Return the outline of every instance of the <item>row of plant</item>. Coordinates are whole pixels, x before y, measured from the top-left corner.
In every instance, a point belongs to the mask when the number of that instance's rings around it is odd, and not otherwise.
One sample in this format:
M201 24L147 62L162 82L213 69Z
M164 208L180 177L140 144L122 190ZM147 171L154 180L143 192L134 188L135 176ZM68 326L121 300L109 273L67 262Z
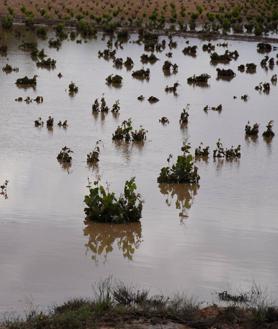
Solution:
M147 26L148 28L161 29L166 29L166 24L171 24L169 29L189 30L194 31L198 25L202 26L203 31L207 32L211 31L216 32L228 32L232 30L236 33L253 33L257 35L271 31L276 30L278 21L278 11L277 4L275 0L252 1L248 0L244 2L218 2L211 3L204 0L194 6L186 6L182 3L165 1L161 3L157 3L152 0L143 6L139 1L132 2L129 0L127 2L105 3L98 1L92 4L82 2L73 7L73 4L67 3L55 3L48 1L43 5L31 2L28 9L24 5L14 8L8 5L8 1L4 2L4 9L6 14L1 21L3 28L7 29L11 29L15 18L19 16L24 19L27 27L32 27L36 20L49 20L53 19L61 22L59 26L62 27L66 24L74 24L80 34L86 37L94 36L97 26L111 33L120 27L124 28L133 27L141 28ZM61 27L55 31L59 36L63 36L63 31ZM46 37L41 27L37 34L42 37Z

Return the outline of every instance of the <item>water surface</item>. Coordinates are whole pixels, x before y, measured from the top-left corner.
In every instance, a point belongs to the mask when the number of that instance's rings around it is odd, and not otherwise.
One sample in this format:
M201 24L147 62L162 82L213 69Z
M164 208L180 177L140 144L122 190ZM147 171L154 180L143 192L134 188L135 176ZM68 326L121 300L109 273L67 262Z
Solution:
M269 96L253 90L260 81L269 81L277 69L265 71L259 64L264 55L256 53L256 43L229 41L229 50L239 50L240 57L228 66L238 74L231 82L216 80L216 67L210 64L209 55L201 50L203 41L190 38L190 45L198 45L198 56L194 58L182 54L186 39L176 38L178 45L170 62L179 64L179 73L166 78L161 69L169 49L157 55L160 61L150 67L151 77L149 82L133 79L129 71L114 69L113 63L98 59L97 52L106 48L106 42L100 38L79 44L65 40L60 50L49 49L46 41L38 41L38 49L45 48L46 53L57 61L56 70L38 69L28 53L17 49L21 41L3 35L9 45L8 58L0 56L0 66L10 63L19 69L19 73L4 74L0 71L0 183L8 179L8 199L0 198L0 311L22 310L31 303L43 307L73 297L93 295L93 283L110 276L141 288L148 288L154 293L174 293L181 290L205 300L211 299L213 292L229 288L248 289L254 282L270 290L275 299L278 295L278 254L277 250L278 232L278 149L276 137L269 144L264 141L261 134L269 120L274 119L274 130L278 131L277 87L272 86ZM139 191L144 198L143 219L137 224L116 226L84 223L83 202L88 178L92 179L100 174L103 182L109 182L110 188L120 193L125 180L135 175ZM156 179L169 154L177 155L184 140L190 141L194 149L201 141L213 149L218 138L227 146L242 144L242 159L233 162L208 160L197 162L201 178L199 187L164 185L157 184ZM147 141L142 145L113 143L111 137L118 124L131 117L136 128L141 125L149 131ZM110 106L119 98L121 107L120 115L117 119L110 114L94 117L91 113L91 104L103 94ZM134 69L141 69L140 57L144 47L129 42L116 52L118 57L132 57L135 63ZM57 127L52 130L34 128L33 121L40 116L45 120L51 114L56 121L68 119L69 127L66 131ZM98 138L103 141L99 166L93 170L87 167L86 156L93 148ZM63 170L55 158L65 144L74 151L71 169ZM211 75L208 88L192 87L185 82L189 75L207 73ZM37 90L16 88L15 82L18 77L38 75ZM248 120L260 123L260 134L256 142L244 137L244 127ZM123 86L119 89L108 87L104 79L111 73L123 75ZM190 104L189 127L181 129L179 125L180 113L186 104ZM258 66L255 75L238 72L236 66L254 61ZM17 96L44 96L44 104L14 102ZM70 98L65 89L72 80L79 86L79 93ZM154 95L161 100L151 106L147 101L139 102L136 98L141 94L147 97ZM178 96L164 93L164 87L178 81ZM221 103L224 107L221 113L203 111L204 105L215 106ZM162 126L158 120L163 116L169 117L170 125ZM239 98L242 94L250 95L246 103ZM216 47L219 54L226 49ZM62 71L63 79L56 77Z

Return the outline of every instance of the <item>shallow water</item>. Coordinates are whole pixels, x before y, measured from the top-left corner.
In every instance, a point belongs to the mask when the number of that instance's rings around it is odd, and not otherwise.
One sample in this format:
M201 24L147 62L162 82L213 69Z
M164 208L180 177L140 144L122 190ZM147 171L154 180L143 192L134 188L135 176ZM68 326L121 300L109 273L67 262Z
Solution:
M9 44L8 59L0 57L1 68L8 62L19 69L19 73L4 74L0 71L0 183L8 179L8 199L0 198L0 311L21 311L32 304L43 307L73 297L93 295L93 284L111 275L116 279L156 293L171 294L181 290L202 300L211 300L214 292L226 289L248 289L254 282L263 287L268 287L274 299L278 299L278 202L278 146L276 137L268 145L261 135L268 120L274 119L274 130L278 131L277 87L272 86L269 95L261 94L253 89L260 81L269 81L277 69L266 71L258 64L264 56L256 52L256 43L229 41L229 50L239 50L240 57L229 65L238 74L231 82L216 80L216 67L210 64L209 54L202 51L203 40L190 39L190 45L198 44L198 56L194 58L182 55L185 39L177 38L178 44L170 61L179 65L178 74L165 78L161 68L169 49L157 55L161 60L150 66L151 76L149 83L132 79L130 71L113 69L113 64L97 57L97 52L105 48L107 43L100 38L81 44L64 40L61 50L49 49L46 41L39 41L39 49L44 48L48 55L57 60L56 71L38 69L29 54L18 49L20 41L4 36ZM104 182L109 182L110 188L120 193L125 180L135 175L139 191L144 199L143 217L140 224L114 226L84 223L83 202L88 178L93 178L100 174ZM194 148L202 141L213 149L218 138L227 146L242 144L242 158L238 161L230 162L210 159L206 162L199 161L200 188L158 185L156 179L169 154L177 155L184 139L188 139ZM118 145L112 142L111 136L117 126L131 116L135 127L142 125L150 132L144 145ZM91 116L91 104L103 94L111 106L115 100L120 99L121 109L119 118L114 118L110 112L105 118ZM129 42L117 51L117 57L133 57L135 64L134 69L141 69L140 57L144 47ZM68 119L69 127L66 131L56 126L51 133L44 127L40 129L34 127L33 121L41 116L45 120L51 114L56 121ZM103 141L99 167L93 170L87 167L86 154L91 151L99 138ZM65 144L74 151L72 167L67 171L62 169L55 157ZM190 75L205 73L212 75L208 88L192 87L185 81ZM248 120L260 123L260 136L257 141L245 140L244 127ZM38 75L37 90L16 88L15 81L18 77ZM123 76L123 86L119 89L107 87L104 80L112 72ZM44 104L28 104L14 102L17 96L44 96ZM186 104L190 104L189 127L180 130L179 115ZM237 65L254 62L259 66L255 75L237 72ZM146 101L140 102L136 99L140 94L159 97L160 102L151 105ZM79 93L70 98L65 89L72 80L79 86ZM164 87L178 81L178 96L164 93ZM210 111L206 114L203 110L204 105L215 106L221 103L224 107L221 114ZM163 127L158 120L166 115L171 123ZM239 97L244 94L249 94L249 101L243 102ZM58 80L57 73L62 72L63 78ZM223 48L216 48L219 53L225 52Z

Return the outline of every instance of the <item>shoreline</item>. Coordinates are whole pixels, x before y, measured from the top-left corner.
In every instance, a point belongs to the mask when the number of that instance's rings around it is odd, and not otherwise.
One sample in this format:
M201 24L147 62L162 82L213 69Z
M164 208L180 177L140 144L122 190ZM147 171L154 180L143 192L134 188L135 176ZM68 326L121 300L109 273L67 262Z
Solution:
M248 292L235 294L231 294L226 291L217 293L219 304L210 304L200 303L182 293L171 297L159 295L150 296L148 290L138 290L126 286L122 283L112 287L110 279L106 279L95 287L95 299L78 298L67 301L61 305L52 306L47 313L31 309L24 319L16 316L0 321L0 329L88 329L99 328L106 329L119 328L138 329L157 328L172 329L210 329L214 328L237 329L269 328L274 329L278 327L278 308L272 304L259 288L255 286Z
M187 38L197 38L207 40L230 40L252 42L261 42L278 43L278 33L277 37L273 36L262 35L258 36L245 33L229 33L231 34L216 32L206 32L201 30L199 31L186 31L172 30L165 28L160 30L156 29L151 29L151 30L147 27L116 27L113 32L126 31L137 34L142 30L149 31L155 35L162 36L171 36ZM66 28L71 28L75 30L77 29L77 21L69 21L50 19L41 19L37 18L33 20L34 27L53 27L59 24L64 24ZM13 24L13 26L25 26L26 19L23 17L15 17ZM98 32L106 32L102 25L93 25L93 28ZM0 20L5 16L0 14Z

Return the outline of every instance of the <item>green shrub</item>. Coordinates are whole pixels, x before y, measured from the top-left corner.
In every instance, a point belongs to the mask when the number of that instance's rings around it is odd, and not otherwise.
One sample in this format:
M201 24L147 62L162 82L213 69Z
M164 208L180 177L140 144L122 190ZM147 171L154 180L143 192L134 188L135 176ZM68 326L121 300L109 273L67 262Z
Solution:
M99 182L94 182L93 185L89 184L89 194L85 196L84 201L87 207L84 210L88 220L99 222L112 223L121 223L136 222L140 220L142 211L142 206L143 202L141 198L140 194L136 193L137 187L135 181L135 176L125 182L124 189L124 193L117 198L114 192L111 192L103 187Z
M129 120L124 120L120 126L118 126L113 135L111 139L121 141L123 140L127 142L131 141L136 142L142 142L146 139L147 131L141 125L138 130L134 130L131 119L127 119Z
M46 28L42 27L40 27L36 30L38 31L36 32L38 37L43 38L41 39L46 39L47 35L47 31Z
M94 33L94 31L91 25L85 20L84 19L80 19L77 23L77 29L81 34L84 37L89 37L93 35Z
M191 148L189 144L184 144L182 148L183 154L178 156L175 164L164 167L161 170L158 179L157 178L158 183L198 183L200 177L198 174L198 168L194 164L194 157L190 153L190 148ZM172 157L171 154L167 160L169 164Z
M13 17L10 15L6 15L8 16L4 16L1 21L1 26L2 24L3 29L8 30L10 30L12 28L13 24Z

